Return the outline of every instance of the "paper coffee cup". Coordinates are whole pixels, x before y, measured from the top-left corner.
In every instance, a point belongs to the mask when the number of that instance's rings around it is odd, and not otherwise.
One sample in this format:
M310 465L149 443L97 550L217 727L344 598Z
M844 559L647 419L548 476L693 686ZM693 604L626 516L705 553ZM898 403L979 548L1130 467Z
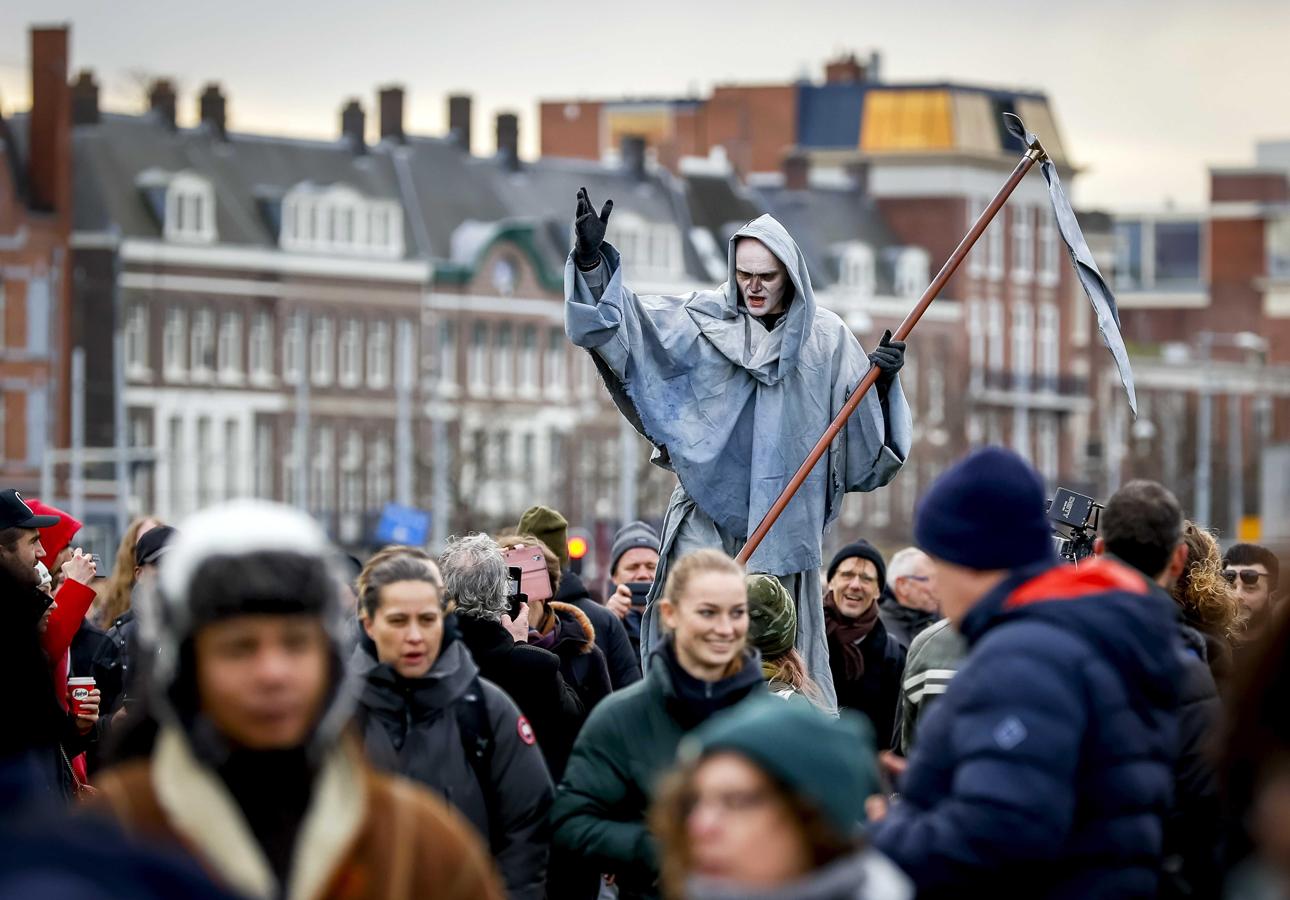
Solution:
M68 695L73 714L79 716L82 704L89 700L89 693L96 688L96 680L92 677L73 677L68 679Z

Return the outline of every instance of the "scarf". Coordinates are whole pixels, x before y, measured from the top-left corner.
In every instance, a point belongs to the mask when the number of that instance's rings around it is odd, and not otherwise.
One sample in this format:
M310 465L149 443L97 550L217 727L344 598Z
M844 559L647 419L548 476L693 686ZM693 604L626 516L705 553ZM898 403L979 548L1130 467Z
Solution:
M871 631L879 618L877 600L873 602L859 618L854 619L846 617L839 611L834 601L832 591L826 595L824 603L827 636L831 641L835 641L843 654L847 681L857 681L863 677L865 670L864 660L860 644Z
M559 620L549 604L545 606L545 617L542 623L536 628L530 628L528 644L552 651L560 635Z

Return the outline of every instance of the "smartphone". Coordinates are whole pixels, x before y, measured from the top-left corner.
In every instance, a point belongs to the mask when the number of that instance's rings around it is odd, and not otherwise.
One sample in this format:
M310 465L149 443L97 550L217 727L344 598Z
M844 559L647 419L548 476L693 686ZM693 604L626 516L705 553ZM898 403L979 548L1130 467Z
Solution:
M106 578L108 573L104 571L101 556L96 553L91 555L91 559L95 566L95 578Z
M508 606L507 614L514 620L518 616L521 603L527 602L527 597L521 593L520 586L523 570L517 566L508 566L508 586L507 590Z
M645 608L648 595L653 586L653 582L634 582L627 585L631 593L631 605L636 608Z

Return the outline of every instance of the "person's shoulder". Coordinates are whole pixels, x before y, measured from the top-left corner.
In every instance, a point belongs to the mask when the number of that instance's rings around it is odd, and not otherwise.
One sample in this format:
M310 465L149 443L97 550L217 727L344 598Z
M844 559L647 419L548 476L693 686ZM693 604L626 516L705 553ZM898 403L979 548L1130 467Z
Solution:
M408 833L417 835L421 840L440 846L454 843L462 847L473 843L473 832L457 812L422 785L401 776L377 771L369 771L367 775L369 792L369 807L375 820L387 823L402 820L408 825Z
M539 647L517 642L505 655L508 665L538 674L559 672L560 660L558 656L550 651Z

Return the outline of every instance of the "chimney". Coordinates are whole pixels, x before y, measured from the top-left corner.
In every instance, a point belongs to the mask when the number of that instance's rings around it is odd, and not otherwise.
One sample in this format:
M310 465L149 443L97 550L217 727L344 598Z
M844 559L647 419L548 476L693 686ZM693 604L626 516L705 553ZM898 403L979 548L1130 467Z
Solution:
M518 140L518 116L513 113L500 113L496 119L496 132L497 154L504 167L513 171L519 169Z
M149 110L166 126L173 131L176 127L176 96L173 83L168 79L158 79L153 82L148 91L148 98Z
M448 98L449 132L460 148L467 153L471 153L471 122L472 100L471 95L453 95Z
M403 121L404 89L397 86L390 86L379 90L379 113L380 135L382 140L388 139L402 144L405 140Z
M350 99L341 110L341 137L354 154L364 154L366 149L365 138L366 121L363 107L358 99Z
M809 157L801 151L794 151L785 156L783 164L784 184L787 190L806 190L809 186L809 178L810 166Z
M846 84L863 82L866 78L866 68L853 53L828 62L825 68L825 79L827 84Z
M72 97L72 120L74 125L91 125L98 124L100 120L99 101L99 86L90 70L82 70L73 84L71 89Z
M199 99L199 117L201 122L207 126L214 136L220 140L226 139L226 100L217 83L209 83L204 89Z
M645 174L646 141L643 136L628 134L622 136L620 140L620 156L623 169L627 172L636 180L644 180Z
M55 211L65 208L70 195L70 90L68 82L68 30L64 27L31 29L32 101L28 158L29 202L32 208L44 211Z

